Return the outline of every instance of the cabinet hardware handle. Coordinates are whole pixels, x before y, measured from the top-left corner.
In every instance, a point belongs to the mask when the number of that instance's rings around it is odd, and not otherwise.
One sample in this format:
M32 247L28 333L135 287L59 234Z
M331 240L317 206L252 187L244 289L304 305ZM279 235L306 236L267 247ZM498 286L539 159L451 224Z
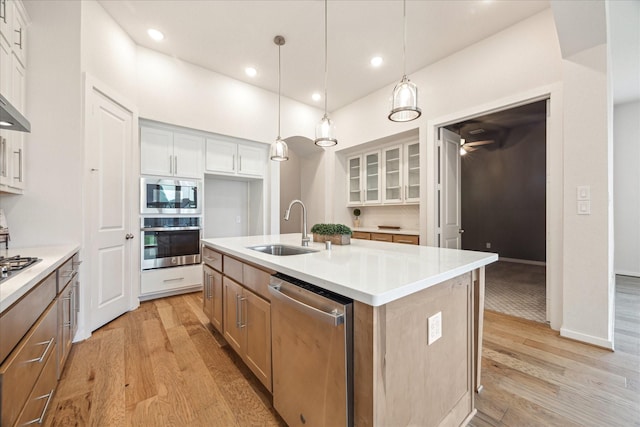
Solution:
M241 315L240 318L241 322L240 324L240 328L242 328L246 327L247 323L246 322L247 310L242 309L242 304L244 301L246 306L247 297L241 297L240 300Z
M0 17L4 22L6 25L7 21L6 4L7 0L0 0L0 6L2 6L0 9L1 10Z
M235 164L236 160L235 157L237 156L233 155L232 156L232 169L233 171L237 170L235 168Z
M163 282L167 282L176 281L184 280L184 277L181 277L177 278L167 279L163 280Z
M206 256L205 257L204 256L205 260L214 262L215 261L218 259L214 257L210 257Z
M170 169L169 171L169 175L173 175L173 156L171 155L169 155L169 165Z
M23 46L22 45L22 28L21 28L17 30L13 30L19 34L19 42L14 42L15 46L16 44L22 51Z
M77 260L79 261L72 261L72 265L75 267L76 266L80 266L78 265L82 264L83 261L81 260Z
M242 157L243 156L239 155L239 166L238 171L242 171Z
M29 421L24 423L23 425L40 424L42 424L42 422L46 413L55 389L52 389L48 394L40 396L34 399L35 400L47 399L43 409L39 418L35 419Z
M15 152L13 153L18 155L18 176L14 176L14 179L18 180L18 182L22 182L23 181L22 164L22 150L21 148L17 150L19 151L13 151Z
M240 294L236 294L236 327L239 328L241 327L240 316L240 306L239 301L241 297L241 295Z
M55 337L53 337L48 341L46 341L35 344L38 345L46 345L45 349L41 356L38 358L31 359L24 362L25 363L31 363L35 362L40 363L44 360L50 348L54 341Z
M408 240L399 239L395 241L398 243L413 243L413 241L409 240Z
M174 174L177 175L178 175L178 171L177 156L174 156Z
M92 172L96 172L100 170L96 168L95 168L91 168L90 171Z
M6 159L7 155L6 150L6 138L4 138L0 137L0 155L2 155L0 166L0 176L6 177L6 164L7 160Z

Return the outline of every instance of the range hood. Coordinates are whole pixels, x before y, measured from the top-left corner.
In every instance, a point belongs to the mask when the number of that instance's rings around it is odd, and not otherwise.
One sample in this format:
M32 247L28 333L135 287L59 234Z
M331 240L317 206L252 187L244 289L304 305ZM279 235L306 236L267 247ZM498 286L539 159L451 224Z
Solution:
M0 94L0 129L4 129L25 132L30 132L31 128L29 121L14 107L10 104L6 98Z

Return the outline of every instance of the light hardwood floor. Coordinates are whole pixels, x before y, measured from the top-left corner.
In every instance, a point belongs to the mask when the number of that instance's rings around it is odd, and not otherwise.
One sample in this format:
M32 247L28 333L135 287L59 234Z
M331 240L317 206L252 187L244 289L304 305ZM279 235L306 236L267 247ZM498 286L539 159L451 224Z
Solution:
M212 332L202 311L200 294L196 293L146 302L136 311L126 314L95 332L90 339L74 345L54 400L46 424L59 426L284 426L283 422L273 409L269 395L218 335ZM616 353L561 338L544 325L487 311L485 317L482 391L476 398L478 413L471 423L474 427L498 426L640 426L640 279L619 277L616 296Z

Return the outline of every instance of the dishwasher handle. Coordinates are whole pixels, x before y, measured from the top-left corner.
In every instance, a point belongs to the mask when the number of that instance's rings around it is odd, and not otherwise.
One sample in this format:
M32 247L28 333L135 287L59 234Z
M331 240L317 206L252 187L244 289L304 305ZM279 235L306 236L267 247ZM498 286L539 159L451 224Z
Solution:
M302 311L308 314L312 317L318 320L332 325L333 326L338 326L344 323L344 313L337 312L337 309L330 312L325 311L307 304L281 291L281 284L269 284L269 291L271 295L284 303L300 311Z

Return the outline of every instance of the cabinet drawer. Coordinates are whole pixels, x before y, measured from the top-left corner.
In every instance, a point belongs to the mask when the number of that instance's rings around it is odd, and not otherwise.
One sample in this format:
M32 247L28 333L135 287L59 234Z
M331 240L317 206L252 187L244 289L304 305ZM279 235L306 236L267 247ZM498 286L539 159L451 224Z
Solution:
M392 234L380 233L371 233L371 240L379 241L392 242L393 242L393 236Z
M56 295L56 273L54 272L30 291L26 295L0 316L0 363L4 360L27 332L46 308L54 299Z
M204 262L210 267L222 272L222 254L204 245L202 249L202 254Z
M397 234L393 235L393 242L396 243L401 243L417 245L419 244L419 236L413 235L404 235Z
M21 426L26 425L43 424L47 412L57 384L56 369L56 359L52 354L48 359L42 372L34 388L27 401L23 411L20 416L17 424Z
M268 288L271 274L270 273L259 269L247 264L243 264L243 280L242 284L260 296L270 302L270 298Z
M371 238L371 233L367 232L353 231L352 236L352 238L357 239L361 239L370 240Z
M168 268L163 268L143 271L141 275L141 295L154 294L159 294L165 292L170 292L198 286L202 286L203 273L201 264L194 265Z
M223 266L224 270L223 271L225 275L231 278L235 281L239 283L243 283L243 263L237 260L226 255L224 255L223 260Z
M77 273L77 269L79 265L79 256L80 255L76 254L63 263L63 264L57 271L58 276L57 281L57 293L60 293L71 280Z
M2 413L0 422L1 426L12 426L17 419L45 364L52 354L56 354L57 311L56 304L51 304L40 319L29 332L0 368L0 383L2 387L0 393ZM55 357L53 357L54 373L55 378Z

